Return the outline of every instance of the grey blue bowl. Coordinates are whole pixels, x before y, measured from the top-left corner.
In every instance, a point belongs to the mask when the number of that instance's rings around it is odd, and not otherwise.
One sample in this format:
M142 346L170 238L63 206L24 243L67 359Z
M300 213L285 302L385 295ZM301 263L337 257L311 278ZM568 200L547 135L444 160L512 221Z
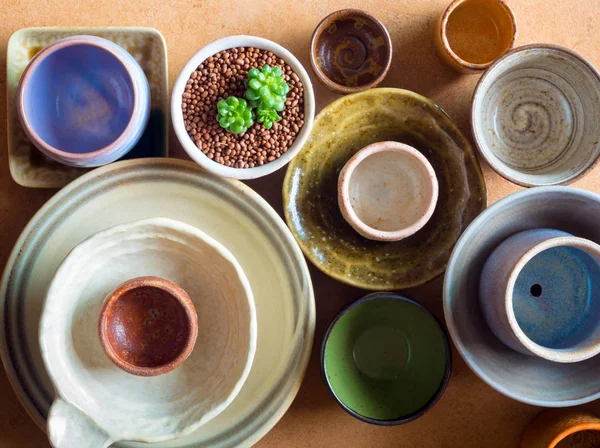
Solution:
M560 230L539 228L517 233L501 243L486 261L481 274L479 294L480 307L489 326L496 336L508 346L519 352L557 362L580 362L600 354L600 245Z
M96 167L115 161L131 150L141 137L148 121L150 108L150 94L149 85L144 73L134 58L122 48L110 41L94 36L74 36L57 41L41 50L30 62L23 73L18 87L17 104L19 118L27 135L37 148L48 157L66 165L78 167Z
M591 192L568 187L540 187L512 194L489 207L473 221L459 240L452 254L446 273L444 285L444 311L448 329L459 352L473 371L484 381L499 392L516 400L534 405L550 407L561 407L577 405L600 398L600 355L577 363L559 363L517 352L504 344L491 332L479 307L479 285L482 268L494 249L512 235L529 229L548 228L559 230L598 243L600 239L600 196Z
M341 407L353 416L367 423L389 426L407 423L421 416L439 400L447 385L451 370L451 349L445 330L428 310L416 302L391 293L373 293L357 301L339 313L327 330L322 347L321 357L324 379L330 391Z

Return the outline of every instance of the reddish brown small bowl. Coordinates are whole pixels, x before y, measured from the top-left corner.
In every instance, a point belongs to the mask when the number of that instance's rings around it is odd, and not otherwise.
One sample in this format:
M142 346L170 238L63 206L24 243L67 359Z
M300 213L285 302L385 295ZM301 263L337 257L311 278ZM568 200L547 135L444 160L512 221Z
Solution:
M327 87L336 92L346 94L359 92L375 87L381 83L389 71L392 58L392 43L388 30L379 20L364 11L353 9L344 9L333 13L324 18L314 31L311 42L311 63L314 71L320 81Z
M176 284L163 278L147 276L135 278L122 284L109 294L105 300L100 314L99 327L100 342L105 352L114 364L126 372L141 376L157 376L173 370L183 363L191 353L196 341L198 330L198 320L195 308L188 294Z

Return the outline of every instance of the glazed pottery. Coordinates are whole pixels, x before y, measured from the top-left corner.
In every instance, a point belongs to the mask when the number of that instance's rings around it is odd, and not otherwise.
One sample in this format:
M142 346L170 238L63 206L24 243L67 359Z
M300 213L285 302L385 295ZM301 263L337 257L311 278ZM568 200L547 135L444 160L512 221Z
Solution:
M198 319L195 307L188 294L176 284L164 278L149 276L133 278L121 284L107 296L101 309L99 323L99 335L102 348L111 361L118 367L129 373L142 376L155 376L169 372L180 366L189 356L194 348L198 331Z
M371 15L363 11L354 9L345 9L334 12L323 19L313 33L311 41L311 61L312 67L319 80L328 88L335 92L345 94L358 92L378 86L388 73L392 59L392 42L388 31L382 23Z
M106 447L118 440L149 442L168 440L188 434L219 415L237 396L248 376L256 350L257 327L255 306L249 283L239 264L225 247L195 227L166 217L140 220L115 226L97 233L75 247L60 265L49 286L40 321L40 343L43 360L58 396L51 407L47 424L49 438L55 448L78 446L73 441L93 435L94 442L84 446L92 448ZM160 373L142 369L143 365L131 365L136 354L132 341L113 356L105 356L107 343L113 351L120 349L114 342L125 339L123 334L105 335L111 342L103 340L104 330L98 335L98 320L102 318L107 306L113 316L124 299L119 297L129 285L123 281L144 276L160 277L171 281L185 290L193 304L191 312L184 310L188 336L179 354L188 355L192 348L186 343L195 341L193 328L189 328L190 314L198 317L195 326L201 329L198 340L191 355L177 368L168 373L150 378L139 376ZM159 329L154 328L152 336L160 336L161 340L150 340L152 355L158 355L169 325L163 321ZM159 312L165 308L155 305L136 330L154 326L152 320L162 319ZM174 292L173 288L158 281L137 281L138 286L157 287ZM70 432L62 431L65 417L70 420ZM132 325L134 317L130 312L125 325ZM121 359L118 366L113 363L116 355ZM180 333L175 327L171 333Z
M410 146L396 142L379 142L367 146L359 151L349 160L341 171L338 182L338 203L343 217L359 234L369 239L383 241L397 241L410 236L422 228L429 220L434 211L438 196L438 185L436 176L432 166L420 152Z
M187 154L196 162L205 169L211 172L222 176L239 179L251 179L261 177L271 173L281 168L294 158L308 137L312 128L315 110L315 102L312 84L306 70L294 55L286 49L273 41L258 37L241 35L223 38L206 45L191 58L178 76L173 89L171 99L171 116L176 135ZM299 77L304 87L304 123L294 142L282 156L271 162L251 168L241 168L229 167L212 160L199 149L186 131L182 110L182 97L187 82L191 75L204 60L220 51L237 47L252 47L270 51L285 61Z
M474 93L472 107L472 129L475 142L481 154L495 171L507 179L522 186L536 186L566 184L573 182L588 172L597 162L600 155L600 130L597 125L600 119L600 73L584 58L570 50L552 45L528 45L509 52L493 64L480 80Z
M597 324L600 305L596 300L600 286L600 246L590 241L575 237L565 232L549 229L534 229L515 234L500 244L492 253L484 265L481 275L479 301L486 321L496 336L508 346L522 353L538 356L556 362L576 362L588 359L600 353L600 329Z
M589 413L575 409L567 410L562 410L554 409L541 412L535 418L528 426L523 436L520 448L594 448L600 445L600 419Z
M597 374L600 364L600 356L576 363L557 363L535 356L525 355L508 347L497 338L488 326L479 306L479 285L483 266L494 250L504 241L513 235L527 230L548 228L558 230L598 243L600 239L600 230L597 224L600 219L600 196L587 191L566 187L541 187L512 194L492 205L474 220L456 245L449 262L444 281L444 310L447 326L454 344L470 368L484 381L499 392L518 401L538 406L553 407L563 407L577 405L600 398L600 378Z
M499 57L507 51L513 48L517 37L517 26L514 13L504 0L454 0L441 16L436 28L434 38L439 55L449 65L459 71L471 74L480 73L487 68Z
M271 429L284 414L298 391L308 362L313 341L315 312L312 287L306 263L292 236L279 216L260 196L244 185L208 174L195 164L175 159L141 159L112 164L86 174L56 194L35 216L25 228L9 258L0 291L0 347L5 368L12 384L27 410L39 425L44 427L54 392L42 360L38 338L40 311L48 285L61 261L73 247L93 234L118 224L160 216L167 217L196 227L228 248L246 274L254 296L257 316L257 349L250 373L239 394L223 413L191 434L171 441L151 444L128 442L114 443L119 448L250 447ZM191 358L173 372L148 380L161 380L175 374L189 362ZM199 337L193 355L201 343L202 330L200 326ZM110 364L112 370L125 374ZM180 283L190 294L190 289Z
M141 137L148 121L150 108L150 92L148 82L142 69L133 57L122 48L108 40L94 36L72 36L55 42L42 50L31 60L21 76L17 96L17 109L21 123L28 137L44 155L66 165L78 167L96 167L115 161L131 150Z
M337 401L347 412L365 422L380 425L396 425L409 422L421 416L439 400L449 380L451 369L451 349L446 333L435 317L426 309L414 301L389 293L373 293L359 300L341 312L330 325L325 335L322 350L322 367L326 384Z
M8 42L6 55L7 69L6 87L7 91L7 118L8 164L13 180L21 186L36 188L61 188L76 178L86 173L90 169L71 167L57 162L43 155L31 142L25 133L19 121L16 103L18 83L25 68L31 59L42 49L62 38L80 35L93 35L109 40L124 49L135 58L144 71L151 91L149 121L143 134L138 143L121 159L129 159L147 157L164 157L168 155L167 134L168 100L167 77L167 52L165 39L157 29L138 27L105 27L91 28L69 27L22 28L12 34Z
M426 98L407 90L379 88L343 97L323 109L316 119L313 131L300 153L289 165L283 187L284 213L289 226L305 254L318 268L335 279L351 285L370 290L402 289L423 284L443 273L453 247L464 229L486 207L486 190L479 164L471 146L456 126L436 104ZM439 185L439 196L436 208L430 220L419 232L398 242L376 242L362 237L346 222L339 210L337 192L339 173L350 158L365 146L382 141L394 141L404 143L416 149L429 161L435 172Z

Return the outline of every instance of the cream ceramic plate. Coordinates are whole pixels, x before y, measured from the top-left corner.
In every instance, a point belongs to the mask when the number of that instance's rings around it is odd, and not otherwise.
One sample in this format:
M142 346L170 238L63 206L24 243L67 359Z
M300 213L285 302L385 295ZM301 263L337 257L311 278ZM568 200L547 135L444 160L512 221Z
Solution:
M173 439L189 433L216 417L234 400L248 376L256 348L256 312L249 283L239 264L225 247L193 226L165 218L151 218L116 226L96 234L77 246L64 260L53 279L47 294L40 324L40 344L45 363L59 396L51 408L48 430L53 445L58 448L72 446L79 435L86 443L77 443L78 448L99 448L120 440L135 440L149 442ZM185 290L194 304L198 319L199 334L193 352L181 366L166 374L150 377L132 375L118 368L103 351L98 334L98 322L103 303L108 294L125 281L144 276L155 276L170 280ZM70 431L61 431L65 419L69 420Z
M162 216L193 225L224 245L235 257L248 277L255 301L257 317L257 348L252 369L238 396L219 416L186 437L156 444L118 443L117 447L240 447L252 445L274 426L290 405L298 390L308 362L313 339L315 313L313 292L306 263L292 236L274 210L257 194L241 183L211 176L192 163L171 159L144 159L116 163L93 171L78 179L55 195L34 217L22 233L8 261L0 292L0 322L2 358L10 379L25 407L40 426L44 427L54 392L42 361L38 339L40 313L45 292L58 266L71 249L90 236L109 227L140 219Z

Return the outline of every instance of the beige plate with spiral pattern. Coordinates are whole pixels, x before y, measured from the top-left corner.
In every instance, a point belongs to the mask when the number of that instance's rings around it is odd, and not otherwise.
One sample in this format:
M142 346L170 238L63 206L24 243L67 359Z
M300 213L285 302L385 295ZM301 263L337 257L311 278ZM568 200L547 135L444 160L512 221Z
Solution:
M535 186L564 185L575 181L591 169L600 158L600 73L584 58L571 50L554 45L536 44L520 47L507 53L495 62L481 78L474 93L472 109L472 127L474 139L480 152L495 171L512 182L528 187Z

